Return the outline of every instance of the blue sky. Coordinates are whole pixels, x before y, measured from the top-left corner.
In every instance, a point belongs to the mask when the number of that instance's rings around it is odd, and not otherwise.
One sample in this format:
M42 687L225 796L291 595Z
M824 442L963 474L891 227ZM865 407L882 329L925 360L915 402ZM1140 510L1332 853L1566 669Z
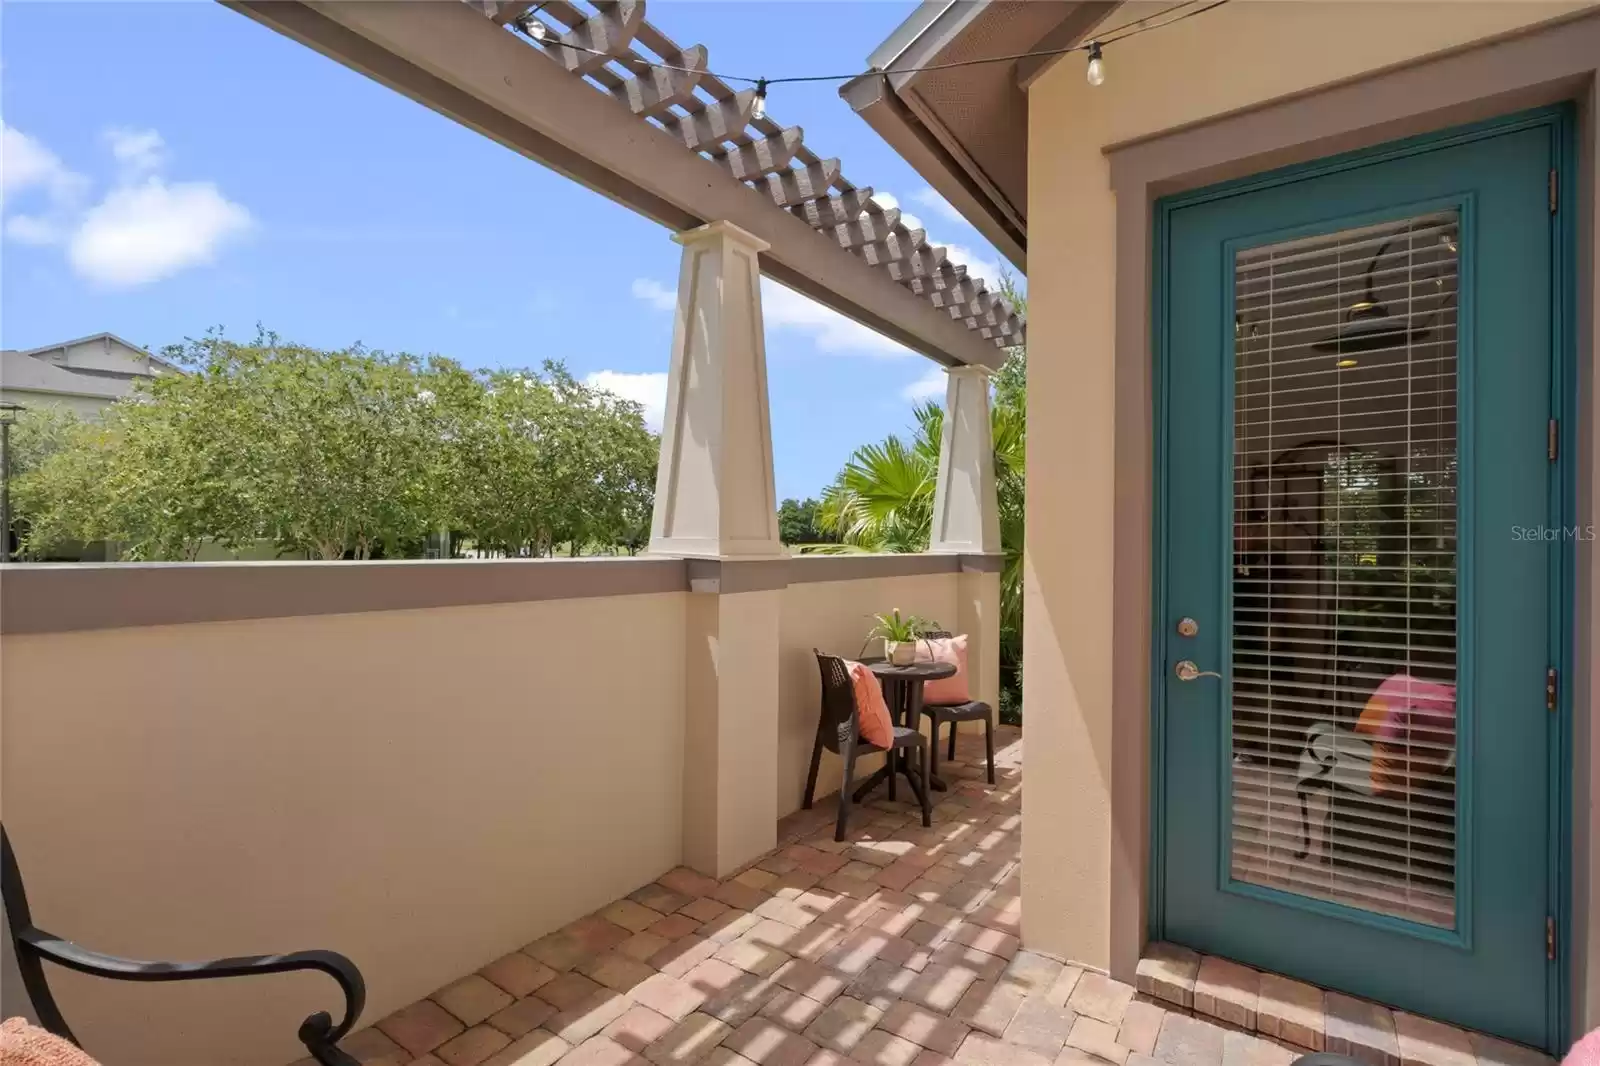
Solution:
M196 2L88 4L11 1L0 9L0 99L4 100L3 238L0 242L0 345L23 349L106 330L153 349L220 325L231 337L248 338L259 323L299 342L332 348L359 341L384 350L445 354L471 366L535 366L545 358L563 359L574 372L658 408L668 357L677 248L657 225L216 4ZM816 495L856 446L907 426L914 397L944 394L933 364L769 282L765 308L776 478L780 496ZM649 17L682 44L705 43L714 69L771 76L853 70L912 8L911 0L868 3L703 3L654 0ZM840 156L851 179L891 195L978 274L995 281L999 256L839 99L835 85L775 86L768 107L777 121L805 127L807 143L822 156Z

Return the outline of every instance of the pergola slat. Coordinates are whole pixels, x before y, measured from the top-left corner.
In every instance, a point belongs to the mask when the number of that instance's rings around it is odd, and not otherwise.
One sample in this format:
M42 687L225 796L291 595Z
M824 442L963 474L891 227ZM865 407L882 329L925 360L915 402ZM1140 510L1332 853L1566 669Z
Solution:
M662 116L663 127L692 151L712 149L734 136L747 124L754 101L754 90L746 90L725 101L690 115L677 118Z
M901 281L916 277L925 277L937 270L945 261L949 250L942 246L920 248L901 259L890 261L884 264L891 278L897 281Z
M468 0L493 21L501 25L506 25L516 20L535 5L534 0Z
M546 40L543 47L569 71L581 75L588 75L602 69L608 61L627 54L644 17L644 0L618 0L600 8L600 12L553 41ZM565 45L578 45L582 48L562 47Z
M901 213L898 209L892 209L880 215L864 213L854 221L830 227L825 232L842 248L858 247L885 240L898 226Z
M922 229L908 230L901 227L897 231L886 234L883 240L857 246L851 250L870 265L879 266L906 259L924 246L927 234Z
M677 59L677 65L691 68L690 72L678 71L660 67L651 67L635 78L626 80L613 93L637 115L656 116L692 98L707 63L707 52L703 45L694 45Z
M742 145L731 146L720 154L714 154L713 158L739 180L750 181L787 169L796 151L804 140L801 127L790 127L773 136Z
M916 275L894 276L894 280L918 295L925 296L932 291L944 291L966 278L967 269L964 265L941 261L933 270Z
M809 201L790 209L793 214L819 230L849 224L861 216L865 207L871 200L873 190L869 187L855 189L822 199Z
M810 200L815 200L829 196L829 187L838 176L840 164L838 159L826 159L817 164L801 169L794 169L766 175L755 187L772 201L776 206L784 207Z

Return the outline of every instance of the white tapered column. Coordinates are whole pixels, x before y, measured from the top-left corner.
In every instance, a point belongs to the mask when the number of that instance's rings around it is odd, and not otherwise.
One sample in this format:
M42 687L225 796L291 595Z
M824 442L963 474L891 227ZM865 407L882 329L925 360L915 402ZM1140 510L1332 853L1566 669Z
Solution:
M720 578L704 583L717 591L691 591L686 611L685 662L686 711L683 780L683 862L705 874L724 878L776 845L777 804L771 777L778 762L779 638L784 552L778 535L758 259L767 244L727 222L715 222L673 237L683 248L650 546L652 553L704 559Z
M967 555L958 582L957 613L953 629L968 636L969 689L971 696L997 707L1000 687L999 654L1000 570L1003 560L993 459L988 370L982 367L968 366L949 370L929 551Z
M728 222L716 222L674 236L683 249L650 546L653 553L709 557L781 557L777 523L758 259L767 244Z
M996 553L1002 551L993 463L988 370L975 365L949 369L929 551L937 553Z

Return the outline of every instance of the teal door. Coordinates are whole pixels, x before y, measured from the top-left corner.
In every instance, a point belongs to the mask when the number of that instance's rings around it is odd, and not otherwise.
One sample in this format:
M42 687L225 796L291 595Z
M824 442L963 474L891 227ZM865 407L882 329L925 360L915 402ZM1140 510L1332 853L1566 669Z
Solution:
M1560 243L1550 178L1564 144L1561 112L1550 112L1158 204L1158 419L1156 769L1158 798L1152 897L1154 933L1175 943L1552 1050L1561 1036L1558 949L1561 717L1547 708L1547 684L1563 638L1561 473L1547 442L1562 397L1558 287Z

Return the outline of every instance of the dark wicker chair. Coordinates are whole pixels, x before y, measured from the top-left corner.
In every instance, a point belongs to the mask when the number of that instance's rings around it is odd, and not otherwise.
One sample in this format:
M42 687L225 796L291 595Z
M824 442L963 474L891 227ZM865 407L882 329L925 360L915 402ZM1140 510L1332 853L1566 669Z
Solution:
M821 675L822 688L820 716L803 801L804 809L812 808L823 747L843 758L844 774L839 793L835 840L844 841L855 780L856 760L861 755L885 750L859 737L854 689L844 659L814 650ZM920 768L923 783L928 781L930 748L925 737L917 730L894 723L892 743L886 754L888 796L892 801L896 796L896 777L904 769L900 763L903 751L915 750L921 754ZM926 785L920 788L908 772L907 777L921 806L923 827L931 827L931 805Z
M303 951L280 955L248 956L196 962L157 962L126 959L93 952L34 927L21 875L8 837L0 826L0 885L21 980L40 1025L61 1038L78 1044L50 991L42 963L46 961L77 971L109 979L141 982L198 980L314 970L328 974L339 984L345 999L344 1017L336 1026L328 1012L318 1012L304 1019L297 1036L320 1066L360 1066L354 1057L337 1047L337 1042L350 1032L364 1007L365 985L359 970L348 957L333 951Z
M930 761L932 774L937 777L937 757L940 726L949 723L949 734L947 758L952 761L955 757L958 724L962 722L984 721L985 727L985 738L987 757L987 782L991 785L996 784L994 754L994 711L986 702L975 700L957 704L930 704L924 701L921 713L931 719L931 742ZM953 635L946 631L928 631L922 635L928 639L945 639Z

